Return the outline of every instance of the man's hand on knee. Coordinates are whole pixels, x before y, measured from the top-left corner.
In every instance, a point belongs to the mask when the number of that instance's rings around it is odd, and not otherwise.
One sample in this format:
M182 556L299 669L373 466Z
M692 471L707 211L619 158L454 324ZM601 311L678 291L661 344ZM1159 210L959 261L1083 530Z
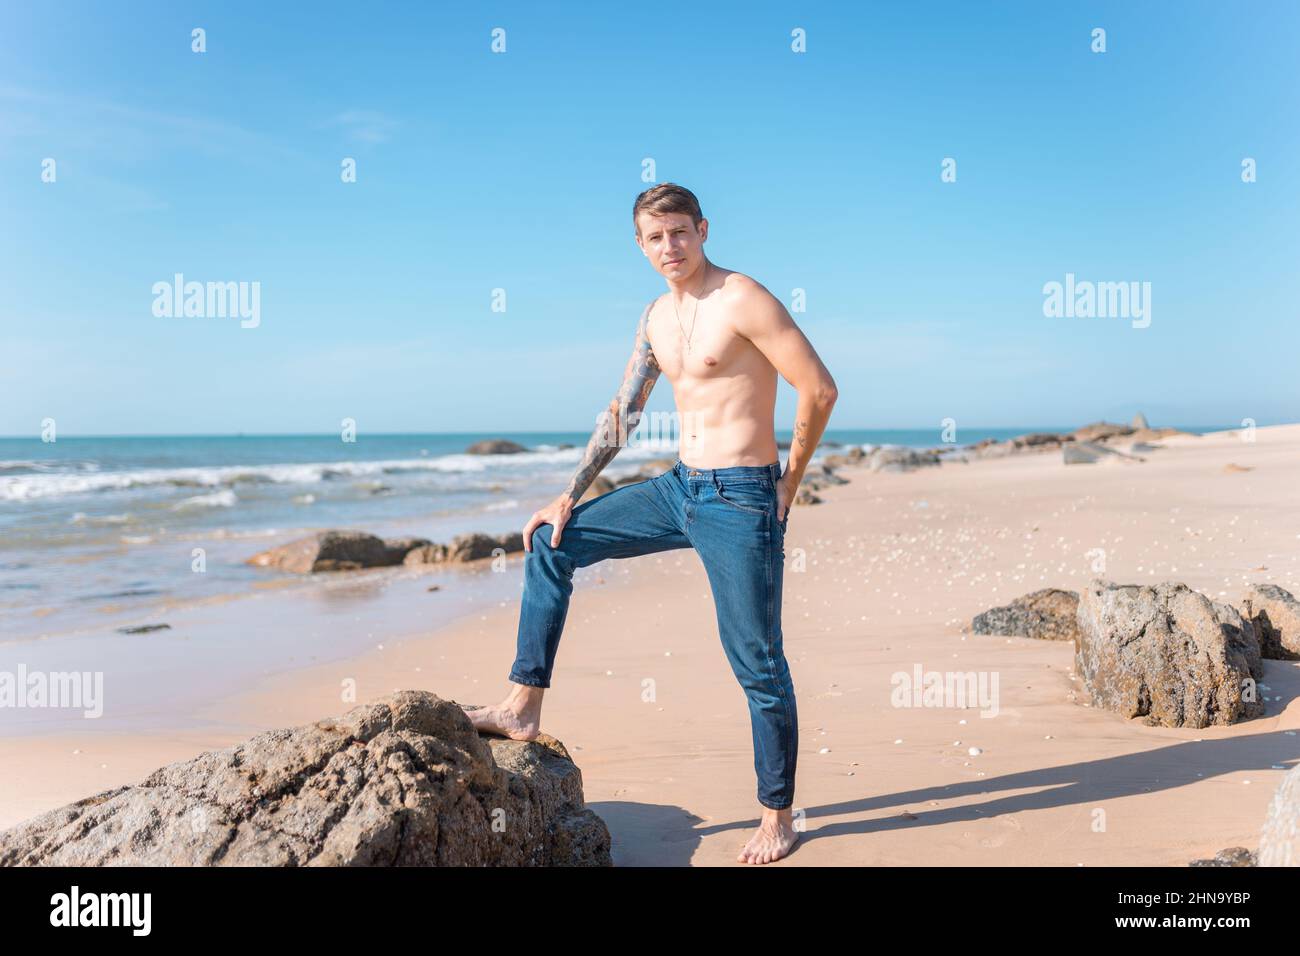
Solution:
M552 525L551 547L558 547L562 536L563 529L571 514L573 507L573 501L567 493L563 493L552 502L535 512L524 527L523 536L525 551L532 553L532 535L536 528L545 524Z

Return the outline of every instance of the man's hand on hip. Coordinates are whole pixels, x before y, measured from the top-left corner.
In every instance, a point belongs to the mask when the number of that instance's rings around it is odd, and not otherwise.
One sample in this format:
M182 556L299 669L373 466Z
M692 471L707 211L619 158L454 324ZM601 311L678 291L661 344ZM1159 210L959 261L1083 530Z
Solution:
M791 475L788 471L783 473L776 483L777 501L777 522L784 520L797 490L797 482L791 482Z

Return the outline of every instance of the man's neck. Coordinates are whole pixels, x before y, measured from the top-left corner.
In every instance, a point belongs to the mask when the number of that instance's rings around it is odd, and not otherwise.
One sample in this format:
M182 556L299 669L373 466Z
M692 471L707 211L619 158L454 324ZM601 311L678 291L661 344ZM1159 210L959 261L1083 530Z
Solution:
M711 268L711 263L705 258L700 268L687 277L677 282L667 279L665 280L673 297L679 300L687 295L696 296L703 295L706 278Z

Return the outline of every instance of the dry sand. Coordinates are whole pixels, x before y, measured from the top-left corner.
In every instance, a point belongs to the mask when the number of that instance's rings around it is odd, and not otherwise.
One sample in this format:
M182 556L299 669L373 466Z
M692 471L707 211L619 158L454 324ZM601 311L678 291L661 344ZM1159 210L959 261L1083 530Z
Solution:
M1072 673L1072 645L966 633L973 615L1043 586L1076 589L1094 575L1129 584L1178 579L1218 600L1237 601L1250 582L1273 582L1300 594L1300 424L1258 429L1250 443L1235 432L1167 439L1143 462L1064 466L1057 452L883 474L845 467L850 483L820 491L824 504L795 508L789 522L783 632L799 707L800 747L795 808L805 830L787 865L1181 865L1233 845L1254 849L1272 791L1300 753L1300 664L1266 662L1267 716L1227 728L1184 730L1147 727L1086 705ZM582 769L588 803L611 827L616 865L730 865L758 819L747 708L721 651L707 579L693 550L599 564L580 572L541 727L564 742ZM123 782L207 748L230 745L260 730L308 722L344 711L341 684L355 679L360 702L400 688L423 688L463 703L494 703L506 693L518 614L518 597L432 634L394 635L365 656L272 678L201 713L215 729L185 734L52 736L0 740L0 827ZM987 719L976 709L894 707L891 676L919 665L927 671L974 671L998 675L1000 711ZM522 579L518 558L503 572ZM1104 554L1105 574L1092 570Z

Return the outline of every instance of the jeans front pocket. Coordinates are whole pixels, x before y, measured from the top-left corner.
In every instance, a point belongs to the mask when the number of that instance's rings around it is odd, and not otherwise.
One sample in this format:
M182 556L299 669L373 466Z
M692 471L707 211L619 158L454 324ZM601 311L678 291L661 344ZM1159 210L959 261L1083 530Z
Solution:
M775 492L769 480L765 479L741 480L723 481L720 488L715 487L715 495L723 502L735 509L757 515L767 515L770 509L775 509Z

